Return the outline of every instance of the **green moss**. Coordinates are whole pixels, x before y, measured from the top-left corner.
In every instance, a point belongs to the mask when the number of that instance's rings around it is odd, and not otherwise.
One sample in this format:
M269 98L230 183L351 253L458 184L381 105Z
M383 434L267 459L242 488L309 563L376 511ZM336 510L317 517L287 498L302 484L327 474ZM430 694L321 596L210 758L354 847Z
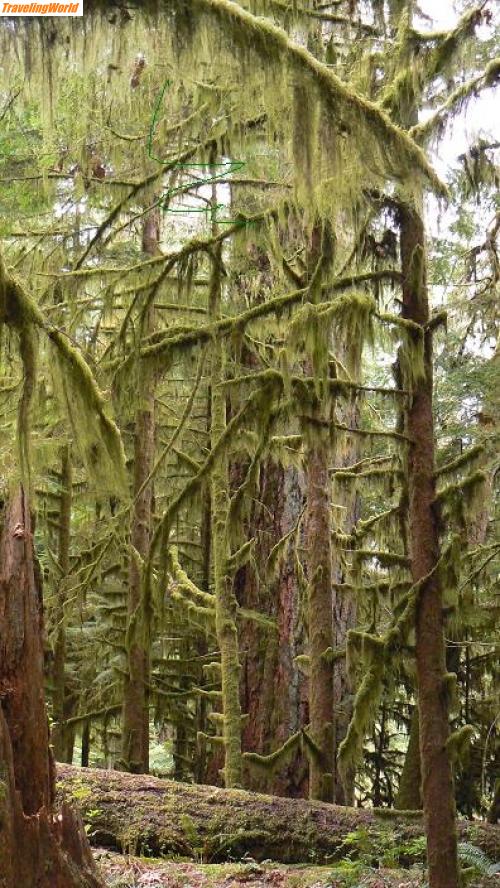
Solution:
M301 742L302 732L299 731L288 738L283 745L268 755L260 755L256 753L246 752L243 756L245 763L252 767L263 771L267 774L273 774L286 765L299 747Z
M469 756L471 744L475 734L475 728L471 725L465 725L450 734L446 744L451 762L455 767L459 765L463 766L466 762Z
M374 103L360 96L338 78L329 67L318 61L308 50L291 40L285 32L267 19L257 17L227 0L196 0L195 6L203 13L218 23L223 32L240 50L256 52L268 63L276 66L285 64L297 75L308 76L311 83L315 85L318 97L326 115L336 114L341 116L351 137L350 148L367 159L367 169L377 168L404 181L408 178L409 170L417 170L438 193L446 193L446 189L429 166L424 156L408 136L393 124L385 113Z
M40 330L48 339L52 349L54 379L61 401L73 430L74 440L80 451L89 476L101 492L127 494L127 487L124 451L119 431L115 423L109 416L104 398L88 365L80 353L59 330L50 323L19 280L10 275L2 264L0 273L6 309L5 321L19 331L21 355L24 369L24 384L19 413L19 431L22 473L29 477L29 415L36 368L36 331Z

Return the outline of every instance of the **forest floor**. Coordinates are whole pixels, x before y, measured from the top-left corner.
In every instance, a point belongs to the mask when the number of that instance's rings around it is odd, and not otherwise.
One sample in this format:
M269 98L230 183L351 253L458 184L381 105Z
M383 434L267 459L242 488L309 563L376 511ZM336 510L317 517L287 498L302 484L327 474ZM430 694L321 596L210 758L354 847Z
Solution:
M383 869L375 870L361 864L345 861L336 866L289 865L268 863L258 864L250 862L207 864L125 856L113 852L96 850L95 854L109 888L248 888L321 888L393 888L423 888L425 879L422 867L409 870Z

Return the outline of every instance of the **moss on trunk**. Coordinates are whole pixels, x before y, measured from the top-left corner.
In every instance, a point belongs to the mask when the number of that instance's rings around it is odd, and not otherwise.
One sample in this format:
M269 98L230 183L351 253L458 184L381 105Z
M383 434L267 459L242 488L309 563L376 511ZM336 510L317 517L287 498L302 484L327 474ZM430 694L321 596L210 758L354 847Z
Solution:
M403 766L398 793L395 804L396 808L404 810L422 809L421 786L420 749L419 742L419 726L418 709L416 706L412 714L408 745Z
M74 729L64 724L73 701L68 697L66 685L66 624L65 620L66 586L70 565L71 518L72 494L72 465L70 444L65 444L62 451L61 463L59 523L58 559L61 572L56 593L56 604L54 610L55 633L54 658L52 674L53 680L53 715L52 742L56 761L72 762Z
M333 670L327 654L333 647L332 582L331 552L330 481L328 468L329 446L329 437L327 429L315 434L319 439L310 445L306 456L307 499L306 546L308 554L308 615L310 670L309 712L310 718L310 734L314 743L310 757L309 798L333 802L333 778L334 756L333 725Z
M154 465L155 445L155 371L150 362L144 361L139 368L138 407L135 420L133 493L134 499L131 526L131 543L132 549L129 568L128 607L128 621L135 619L142 606L141 573L140 560L147 557L149 550L152 520L153 485L148 481ZM122 757L119 764L127 770L134 772L149 772L149 683L150 661L148 615L141 612L141 630L134 632L127 650L127 671L123 687L122 740ZM160 234L160 214L157 210L148 215L144 224L142 242L144 252L150 256L158 249ZM155 328L154 305L150 303L146 306L142 320L142 332L145 337L152 334Z
M229 555L228 528L230 487L229 482L229 468L227 452L223 452L215 465L210 477L210 490L212 513L212 553L214 580L216 633L220 651L222 702L222 732L224 748L224 782L226 787L239 787L242 781L242 755L239 646L236 616L238 607L229 570ZM211 356L211 439L213 448L226 430L226 391L222 384L225 380L225 345L222 338L214 337ZM222 264L222 245L218 244L214 249L209 298L209 319L214 322L220 319L222 292L221 284ZM213 183L211 200L212 210L212 236L216 237L218 229L214 210L217 205L217 188ZM210 164L216 164L216 145L211 149Z

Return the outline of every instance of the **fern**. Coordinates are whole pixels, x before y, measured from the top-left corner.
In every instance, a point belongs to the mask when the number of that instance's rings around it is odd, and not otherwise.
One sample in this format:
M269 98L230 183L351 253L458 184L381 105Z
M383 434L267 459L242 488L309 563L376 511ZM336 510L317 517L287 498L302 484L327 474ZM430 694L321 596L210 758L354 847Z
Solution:
M479 847L467 842L463 842L458 844L458 852L460 863L464 866L475 871L478 875L493 875L500 872L500 863L492 863L488 857Z

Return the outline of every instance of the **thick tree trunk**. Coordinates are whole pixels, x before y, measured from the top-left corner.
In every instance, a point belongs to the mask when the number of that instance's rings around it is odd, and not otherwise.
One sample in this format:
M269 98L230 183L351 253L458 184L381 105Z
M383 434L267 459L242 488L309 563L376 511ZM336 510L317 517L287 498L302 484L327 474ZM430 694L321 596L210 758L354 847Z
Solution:
M42 611L39 580L35 572L29 503L20 488L7 507L0 542L0 862L0 885L4 888L96 888L102 885L92 859L82 824L65 804L58 816L54 816L54 768L49 746L48 726L43 693Z
M65 620L66 586L70 565L71 517L72 493L72 469L70 444L66 444L63 448L61 463L61 475L60 479L61 489L59 515L59 532L58 557L61 573L56 594L56 606L54 610L54 619L56 630L52 676L53 680L53 717L54 721L51 738L56 761L72 762L74 731L66 726L65 722L69 709L73 708L75 701L67 699L66 676L66 627Z
M274 704L272 716L272 733L275 743L280 744L306 725L308 712L308 684L295 659L303 648L303 627L300 615L300 591L293 557L291 553L280 570L277 582L277 619L278 629L276 651L277 664L276 671L268 679L273 684ZM282 489L283 505L280 515L279 539L296 524L302 510L304 499L304 476L294 468L285 468L283 472L283 484ZM275 776L271 784L272 792L293 797L301 797L307 794L307 761L302 752L298 751L283 772Z
M246 854L258 860L269 858L278 862L308 862L313 857L319 863L345 857L345 838L356 830L365 831L380 843L380 831L394 831L394 843L403 846L408 841L423 834L423 815L409 816L350 808L297 799L292 799L183 783L146 776L93 769L87 770L58 764L58 790L63 798L70 800L75 796L84 818L91 826L91 840L95 845L137 851L147 846L149 854L179 854L213 861L239 858ZM500 832L496 827L476 822L461 821L459 825L461 835L485 850L492 859L498 858L500 851ZM351 843L351 853L356 853Z
M407 417L407 432L411 440L408 458L409 510L409 531L413 582L423 581L418 600L416 620L416 653L422 777L422 793L427 838L430 888L458 888L459 883L453 778L447 747L449 732L448 694L443 626L442 591L437 566L440 553L438 524L434 506L436 494L434 448L432 335L427 326L430 318L426 282L424 226L419 210L406 206L401 208L401 257L403 277L403 317L420 326L424 342L424 375L415 381Z
M353 688L348 672L346 656L335 657L333 664L334 758L334 799L337 804L354 805L355 769L351 767L341 780L337 757L339 747L346 735L352 714ZM357 611L356 594L352 589L339 587L348 580L338 544L332 548L332 574L334 583L333 598L333 618L334 650L339 651L346 648L349 629L355 628ZM332 501L334 505L335 529L342 534L351 535L359 517L360 505L359 493L354 485L341 485L333 481ZM336 350L351 379L356 381L360 380L362 342L336 344ZM355 433L346 441L338 441L332 455L334 467L348 466L356 463L360 457L360 439ZM359 406L355 397L341 407L341 421L351 428L357 428L359 424Z
M308 624L310 667L309 700L310 733L316 749L310 757L309 798L324 801L333 801L334 741L333 734L333 670L330 655L333 649L331 518L330 510L331 506L329 466L329 431L321 428L320 420L314 430L315 440L309 444L306 457L306 482L307 496L306 543L308 574Z
M145 484L153 468L155 449L155 371L147 362L140 370L134 444L134 468L133 491L134 501L131 528L132 554L129 565L128 618L129 622L141 604L141 573L139 559L145 559L149 550L152 521L152 483ZM149 769L149 691L150 655L145 637L149 633L135 633L127 652L128 668L123 688L122 737L122 754L120 766L132 772L147 773ZM160 233L160 217L158 211L149 214L144 225L142 246L145 253L153 255L158 248ZM154 331L154 305L150 304L146 309L143 320L142 333L145 338Z
M243 728L243 743L245 750L264 755L271 753L305 725L306 686L294 658L297 653L299 591L292 556L286 557L275 580L266 576L265 569L272 547L297 525L303 505L303 495L297 470L292 467L285 468L269 459L261 465L258 494L248 522L256 541L254 565L246 565L238 573L235 582L236 595L240 605L267 615L277 621L277 633L272 633L255 621L245 621L240 632L240 644L243 655L243 671L241 685L242 709L248 715ZM304 793L307 764L302 754L298 753L276 773L250 768L245 778L245 786L256 791L271 791L275 794L297 797Z
M197 783L220 784L224 764L223 748L218 744L208 745L204 736L207 732L209 706L206 699L203 695L199 695L197 701L197 732L201 732L198 736L198 745L195 763L195 779ZM209 593L212 573L212 518L211 483L206 483L202 495L202 506L200 530L201 562L201 588ZM211 386L208 384L206 395L206 426L207 438L211 441L211 407L212 397ZM199 654L206 654L208 649L206 638L199 638ZM211 704L215 710L217 706L214 700Z
M49 738L43 690L43 656L41 640L42 624L41 585L35 571L32 550L33 542L28 500L20 489L8 504L3 529L0 553L0 697L12 745L15 780L24 813L30 815L53 803L52 788L51 759L48 752Z
M328 357L329 330L315 328L315 341L305 364L306 373L315 377L318 389L313 393L308 415L304 417L306 496L307 504L305 528L305 537L308 589L309 688L309 714L311 745L308 751L310 763L309 776L309 798L332 802L334 795L334 690L332 656L334 646L331 501L331 482L328 463L333 449L331 435L332 404L321 378L329 376L330 368ZM334 242L330 226L318 220L312 228L308 261L309 297L314 305L321 300L321 279L332 260Z

